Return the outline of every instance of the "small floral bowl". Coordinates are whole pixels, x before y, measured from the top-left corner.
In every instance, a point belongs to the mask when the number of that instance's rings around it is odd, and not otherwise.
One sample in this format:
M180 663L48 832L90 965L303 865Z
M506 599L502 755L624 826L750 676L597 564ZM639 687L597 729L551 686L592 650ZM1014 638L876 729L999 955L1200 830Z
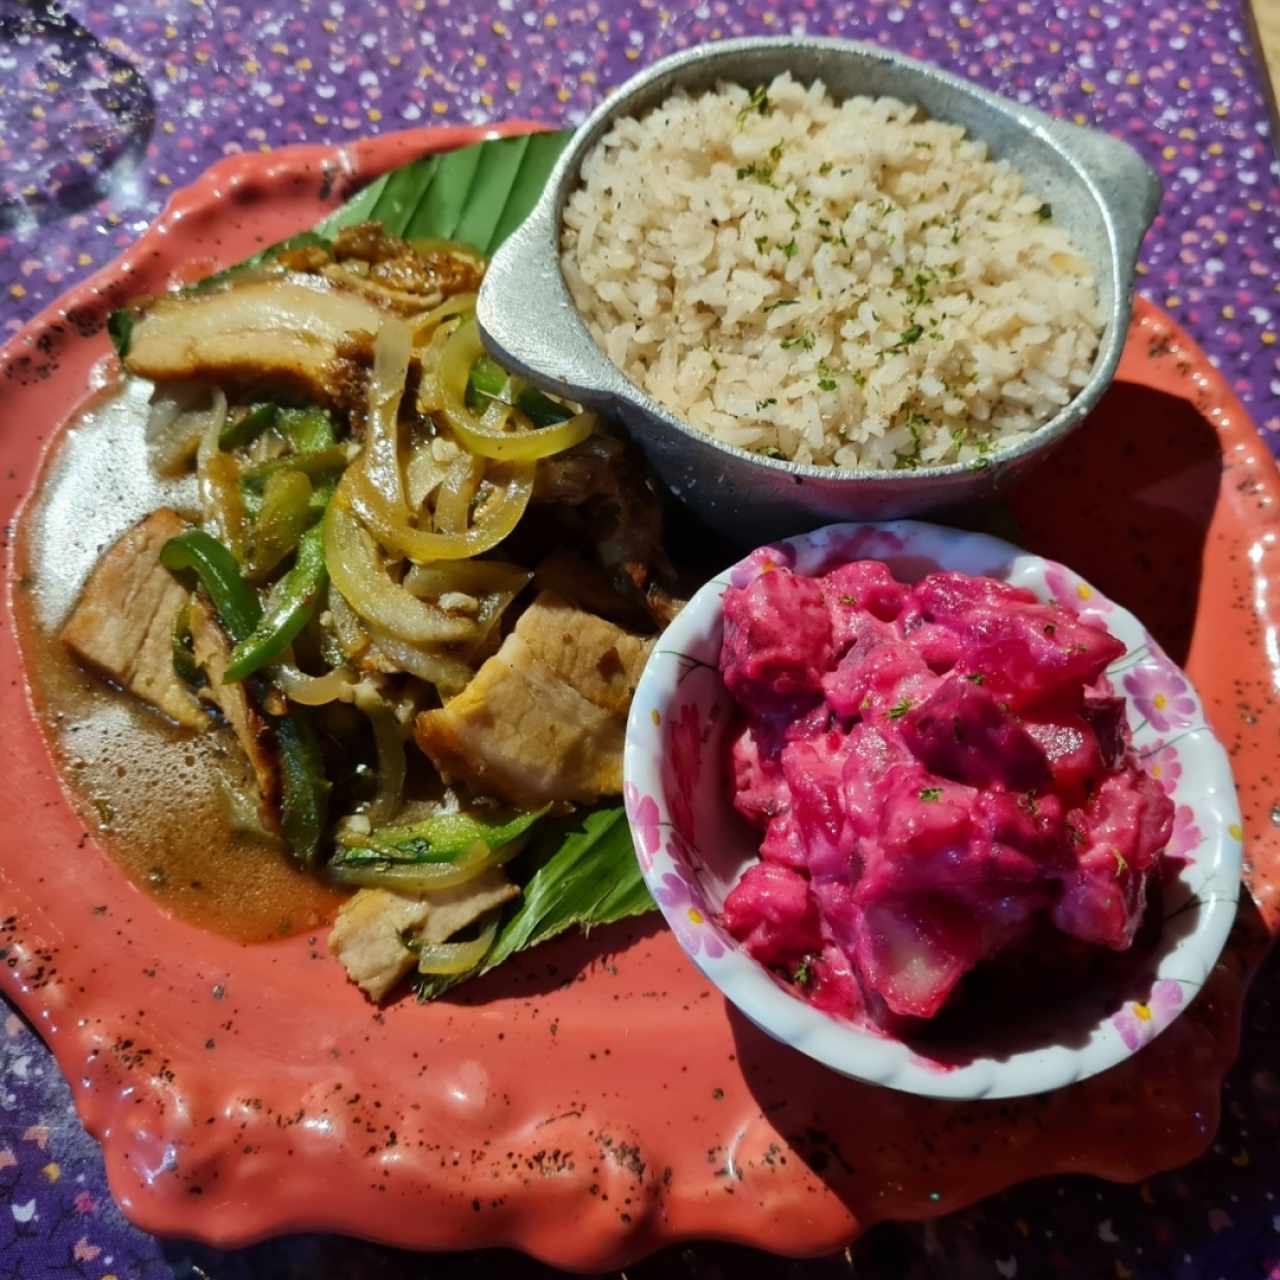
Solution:
M949 1099L998 1098L1040 1093L1078 1081L1117 1064L1154 1038L1195 998L1219 956L1237 910L1242 858L1240 815L1227 754L1210 730L1195 690L1136 619L1064 567L992 538L910 521L836 525L760 548L702 588L657 642L638 687L627 727L624 767L626 808L642 873L680 944L706 976L758 1027L846 1076L910 1092ZM1066 1004L1047 1004L1038 1017L1018 1019L1031 1028L1025 1035L981 1037L965 1053L941 1052L839 1019L814 1008L747 954L717 923L727 894L757 857L759 837L732 809L727 754L734 707L719 674L723 593L781 565L809 576L862 557L881 560L904 582L942 568L998 577L1106 626L1127 648L1106 674L1115 692L1124 697L1136 752L1177 807L1160 904L1164 920L1160 935L1122 978ZM1026 1007L1035 1012L1035 991L1026 992Z

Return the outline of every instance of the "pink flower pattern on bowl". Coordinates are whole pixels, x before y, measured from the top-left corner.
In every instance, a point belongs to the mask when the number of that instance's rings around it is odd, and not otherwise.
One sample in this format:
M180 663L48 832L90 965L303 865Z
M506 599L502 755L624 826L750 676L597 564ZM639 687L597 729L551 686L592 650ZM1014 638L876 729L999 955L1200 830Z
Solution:
M774 545L767 545L754 551L733 567L730 573L730 582L733 587L741 589L748 586L764 573L770 572L779 567L792 568L795 562L795 549L785 543Z
M1177 748L1167 744L1160 747L1146 758L1147 770L1168 795L1174 795L1183 772Z
M1165 852L1167 858L1192 863L1204 837L1197 823L1195 811L1188 804L1181 804L1176 809L1171 837Z
M666 791L674 829L688 845L697 845L695 791L701 769L703 733L698 707L689 701L681 706L678 715L667 720L666 748L663 767L663 786Z
M1193 689L1136 620L1065 568L993 538L901 520L889 525L836 525L759 549L700 590L659 640L642 676L628 723L624 764L628 813L645 879L678 941L706 976L760 1028L846 1075L932 1096L955 1098L1000 1097L1046 1091L1113 1066L1157 1035L1196 994L1220 953L1235 912L1241 861L1238 808L1226 754L1208 728ZM840 560L880 557L904 580L941 568L999 577L1104 623L1127 647L1108 673L1108 684L1126 702L1136 750L1177 807L1161 904L1166 917L1181 919L1153 954L1152 993L1133 992L1118 1014L1101 1018L1084 1039L975 1060L941 1070L903 1042L829 1017L778 982L723 933L715 923L726 895L757 856L756 833L745 825L730 805L724 762L733 716L718 668L724 591L784 565L803 575L823 572Z
M710 917L710 913L700 888L678 868L673 872L664 873L660 882L653 890L655 898L664 909L667 919L680 944L689 955L695 956L702 952L709 958L716 958L724 954L725 948Z
M1171 1022L1183 1006L1184 1000L1181 983L1166 979L1155 982L1150 995L1145 1002L1129 1002L1113 1016L1112 1022L1127 1047L1133 1052L1148 1043Z
M1090 615L1097 615L1095 621L1111 611L1112 605L1089 584L1061 564L1047 560L1044 578L1048 597L1062 608L1079 615L1089 621Z
M632 783L626 783L624 787L624 804L633 835L633 843L641 869L647 871L660 844L660 827L658 806L653 797L647 794L642 795Z
M1163 734L1190 726L1202 718L1196 701L1185 678L1171 662L1156 650L1151 663L1142 665L1124 676L1123 687L1144 719L1156 732Z

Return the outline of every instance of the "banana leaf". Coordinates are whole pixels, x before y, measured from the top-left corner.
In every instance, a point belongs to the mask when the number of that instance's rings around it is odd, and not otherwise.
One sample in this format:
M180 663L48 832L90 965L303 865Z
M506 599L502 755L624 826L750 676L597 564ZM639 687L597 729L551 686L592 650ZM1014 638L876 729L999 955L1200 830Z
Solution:
M189 286L192 291L209 290L259 267L286 250L331 243L341 229L365 221L380 221L389 232L411 239L447 239L462 242L488 257L524 220L543 191L551 170L572 134L568 130L489 140L453 151L425 156L379 177L310 230L304 231L266 248L247 259ZM121 358L127 353L133 320L133 312L127 306L112 313L107 330Z
M491 971L517 953L548 940L577 925L585 929L643 914L656 908L642 878L622 807L599 808L545 825L522 860L534 868L523 882L521 898L509 908L492 946L478 966L465 974L445 977L418 976L417 989L420 1000L429 1001L462 982Z

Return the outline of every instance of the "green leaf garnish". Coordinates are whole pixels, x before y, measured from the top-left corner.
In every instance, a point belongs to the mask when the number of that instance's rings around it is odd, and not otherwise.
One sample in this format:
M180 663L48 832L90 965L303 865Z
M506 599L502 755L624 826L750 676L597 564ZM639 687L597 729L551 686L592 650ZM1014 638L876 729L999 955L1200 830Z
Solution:
M537 867L524 886L522 896L503 924L488 954L478 967L463 975L421 978L417 984L420 999L433 999L456 984L490 971L515 954L546 941L575 926L590 928L642 914L655 908L636 861L624 810L619 806L593 810L545 825L523 857Z
M771 114L773 107L768 95L766 87L762 85L758 85L750 90L747 104L737 112L737 123L739 128L743 128L751 115L756 113L766 117Z

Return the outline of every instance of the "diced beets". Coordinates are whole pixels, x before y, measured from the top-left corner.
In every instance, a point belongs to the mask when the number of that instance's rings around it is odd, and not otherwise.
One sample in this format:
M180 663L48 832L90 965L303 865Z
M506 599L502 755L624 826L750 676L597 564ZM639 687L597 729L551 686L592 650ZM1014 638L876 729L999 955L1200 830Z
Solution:
M763 725L747 723L732 740L730 754L731 766L734 783L733 802L736 809L750 821L762 826L789 807L789 792L783 775L780 756L783 743L781 734Z
M1026 708L1095 681L1108 665L1124 653L1124 646L1102 628L1080 621L1067 612L1050 605L1038 604L974 611L961 629L967 650L955 669L962 674L981 674L986 687L1016 709Z
M952 670L964 652L964 642L957 633L940 624L926 622L917 614L912 624L902 623L902 632L934 674L942 675Z
M810 881L810 893L817 907L824 926L824 935L829 942L834 942L851 952L855 945L861 916L860 908L855 900L856 890L856 877L819 877Z
M936 572L910 589L897 584L883 564L859 561L812 581L778 569L743 591L726 593L722 672L749 721L732 739L730 755L736 808L763 829L760 864L747 873L725 903L725 925L760 960L791 978L801 960L808 980L795 987L818 1007L846 1016L860 1015L901 1034L937 1013L966 972L986 961L1017 964L1018 949L1032 945L1055 955L1130 945L1143 915L1147 883L1172 832L1173 805L1132 755L1122 700L1112 697L1101 673L1124 649L1108 632L997 580Z
M1071 710L1042 710L1037 708L1028 711L1020 718L1023 728L1042 750L1049 764L1055 787L1068 793L1080 791L1090 781L1100 776L1104 769L1103 756L1091 724L1083 715Z
M1065 610L1038 601L1031 593L994 580L942 572L926 578L915 587L903 614L904 632L923 623L936 623L959 635L964 651L955 668L963 674L977 674L1003 699L1017 709L1044 700L1060 690L1092 683L1125 649L1104 628L1083 621Z
M1121 775L1142 798L1141 817L1135 848L1135 861L1141 870L1146 871L1154 868L1172 837L1175 814L1175 806L1158 782L1134 761L1128 764Z
M994 789L978 793L975 802L975 822L989 840L1027 854L1043 867L1062 863L1066 809L1061 799L1055 794L1016 793Z
M791 811L810 866L815 875L849 875L856 839L843 803L843 775L845 763L852 746L849 736L833 731L820 738L789 743L782 753L783 772L791 797Z
M850 1018L863 1011L863 1001L861 990L849 958L838 946L828 944L819 956L810 962L810 978L805 990L813 1006L835 1015Z
M748 710L782 710L808 702L819 692L821 676L831 667L832 651L831 623L818 581L779 569L761 575L746 589L729 589L724 595L724 633L720 665L728 691Z
M762 860L802 870L808 869L808 856L805 842L793 811L789 808L768 822L760 848L760 855Z
M1121 698L1110 695L1086 691L1083 703L1083 715L1093 729L1102 757L1105 769L1114 770L1123 758L1130 742L1124 702Z
M879 798L882 780L891 766L910 758L899 739L876 724L860 724L849 733L842 780L844 808L855 837L872 840L878 834L881 809Z
M861 622L869 616L884 622L896 620L907 597L907 589L896 581L883 563L872 561L855 561L839 567L819 579L831 617L835 655L839 656L852 644Z
M915 756L934 774L972 786L985 787L998 783L1017 791L1033 790L1049 782L1050 770L1042 750L1010 714L1001 709L986 687L952 676L943 681L924 702L906 712L899 721L903 740Z
M1053 921L1065 934L1121 951L1131 944L1145 908L1147 872L1154 866L1171 833L1175 806L1156 782L1140 770L1129 766L1122 772L1105 779L1085 809L1072 812L1067 821L1081 834L1074 865L1063 874L1061 896L1053 911Z
M1037 600L1033 593L993 578L946 571L929 574L911 589L907 612L918 611L925 621L962 626L977 607L993 607L1005 609L1021 604L1036 604Z
M915 647L900 638L890 624L874 623L863 628L856 641L840 661L835 670L823 678L822 687L827 703L836 714L843 717L866 715L897 705L904 697L918 699L926 695L937 681Z
M883 783L877 838L861 842L864 870L853 894L858 907L865 910L878 901L935 892L941 895L973 892L980 902L989 896L1008 904L1030 893L1038 906L1047 895L1037 884L1042 875L1040 854L1044 842L1035 817L1007 791L981 792L934 778L914 764L892 766ZM1002 796L1008 807L990 803L994 796Z
M897 901L883 900L866 909L854 961L863 986L878 995L893 1014L929 1019L939 1011L960 978L982 959L985 949L979 922L964 903L943 897L921 895Z
M942 782L913 762L893 766L886 773L880 785L880 818L877 842L885 860L902 859L908 864L909 872L919 869L916 863L941 851L962 851L969 845L973 829L972 808L974 794L973 789ZM869 864L863 882L873 874Z
M781 735L783 744L794 741L813 739L823 735L833 728L833 716L829 707L824 703L818 703L806 712L786 721Z
M796 872L776 865L758 864L748 869L726 900L723 913L724 928L736 939L746 945L753 956L767 966L795 966L808 954L819 950L822 941L819 914L809 894L808 882Z

